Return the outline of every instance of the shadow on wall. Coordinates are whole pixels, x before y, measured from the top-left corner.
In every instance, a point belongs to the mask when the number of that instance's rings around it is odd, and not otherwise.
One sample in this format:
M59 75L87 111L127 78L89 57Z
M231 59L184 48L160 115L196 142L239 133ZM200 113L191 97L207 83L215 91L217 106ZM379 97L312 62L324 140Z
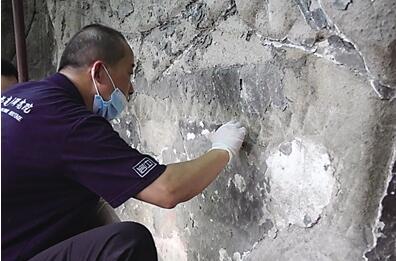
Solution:
M393 176L391 180L388 185L387 194L382 201L382 211L380 221L383 225L379 232L381 234L378 240L377 244L374 249L369 252L365 254L369 261L374 260L383 260L382 257L387 257L387 260L396 260L396 162L394 162L392 172Z
M42 0L32 0L30 1L23 1L24 5L24 14L25 30L26 46L29 80L38 80L56 72L56 65L53 57L56 49L52 23L49 16L46 1ZM1 0L1 24L2 28L1 33L1 49L2 57L16 64L16 57L15 40L13 24L12 4L12 0Z

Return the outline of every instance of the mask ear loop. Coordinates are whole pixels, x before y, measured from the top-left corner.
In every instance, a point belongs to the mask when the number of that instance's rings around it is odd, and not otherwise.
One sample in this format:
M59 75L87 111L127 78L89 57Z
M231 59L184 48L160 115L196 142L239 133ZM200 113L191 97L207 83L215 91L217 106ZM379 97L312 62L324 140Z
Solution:
M109 73L106 67L103 65L103 67L111 82L114 90L116 90L115 85L112 79L112 78Z
M96 88L97 95L101 96L98 90L96 82L94 78L94 71L92 68L91 73L91 77L94 84L95 90Z

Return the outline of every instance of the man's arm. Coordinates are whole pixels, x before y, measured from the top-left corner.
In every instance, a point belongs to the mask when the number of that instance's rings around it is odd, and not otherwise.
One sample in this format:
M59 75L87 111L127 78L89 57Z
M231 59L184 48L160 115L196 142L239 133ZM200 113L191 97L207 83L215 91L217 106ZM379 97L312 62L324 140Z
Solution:
M229 122L218 129L211 138L212 144L212 149L200 157L194 160L178 163L168 165L164 173L160 176L151 184L135 196L138 199L165 208L173 208L179 203L189 200L203 191L217 176L230 160L232 156L236 154L242 145L246 130L236 122Z

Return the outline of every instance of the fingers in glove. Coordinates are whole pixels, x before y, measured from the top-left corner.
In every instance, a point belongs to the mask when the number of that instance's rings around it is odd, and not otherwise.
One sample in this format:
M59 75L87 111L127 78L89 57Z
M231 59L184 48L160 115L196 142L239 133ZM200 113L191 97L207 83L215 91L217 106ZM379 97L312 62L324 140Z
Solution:
M242 126L242 124L238 121L236 122L235 122L234 126L237 128L241 128Z

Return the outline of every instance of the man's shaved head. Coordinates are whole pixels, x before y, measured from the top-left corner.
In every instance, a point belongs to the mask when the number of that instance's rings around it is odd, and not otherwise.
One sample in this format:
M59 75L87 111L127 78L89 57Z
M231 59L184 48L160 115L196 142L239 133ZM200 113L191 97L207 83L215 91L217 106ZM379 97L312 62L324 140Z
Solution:
M119 32L111 28L97 24L92 24L83 28L77 33L76 33L68 43L62 55L58 70L68 67L78 68L92 64L95 60L101 60L109 65L115 65L126 53L126 49L127 43L123 35Z

